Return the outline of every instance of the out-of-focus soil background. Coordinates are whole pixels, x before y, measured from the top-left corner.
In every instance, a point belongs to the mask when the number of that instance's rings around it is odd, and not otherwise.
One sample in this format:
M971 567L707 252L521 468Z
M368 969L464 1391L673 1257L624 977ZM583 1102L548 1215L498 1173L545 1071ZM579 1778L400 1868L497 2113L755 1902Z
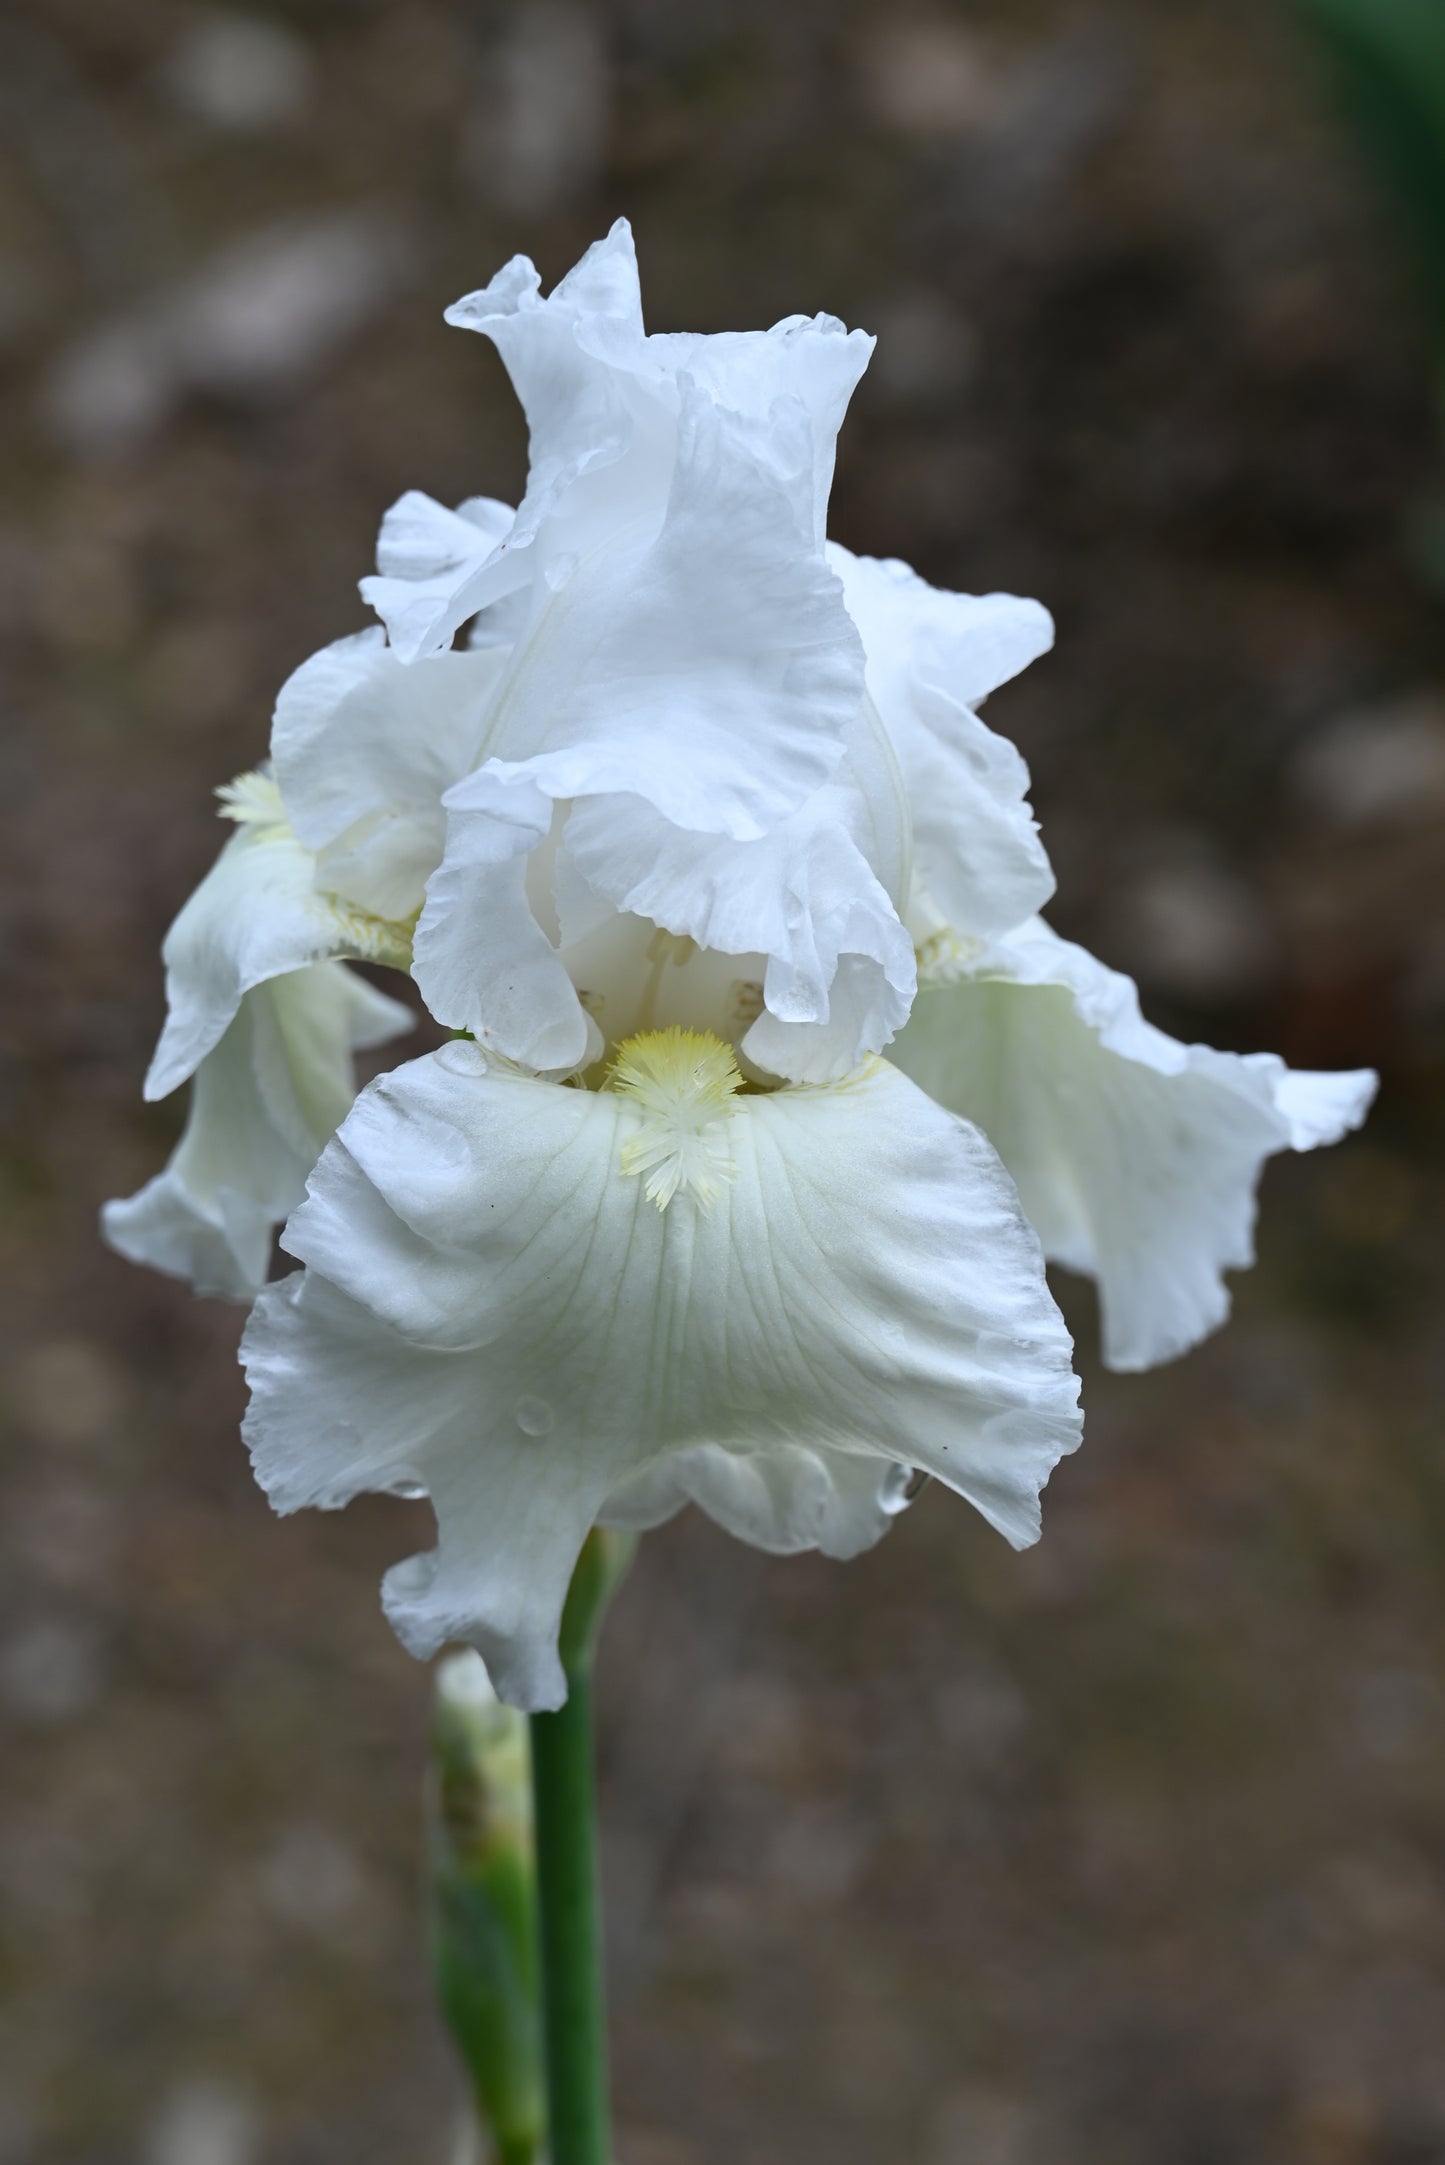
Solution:
M843 440L833 530L956 587L1037 593L1057 612L1059 647L991 710L1027 752L1062 889L1054 921L1139 975L1156 1018L1190 1035L1386 1075L1367 1137L1268 1173L1260 1259L1224 1336L1148 1379L1099 1374L1089 1299L1067 1293L1084 1349L1089 1440L1050 1488L1043 1545L1017 1558L959 1504L928 1494L872 1556L848 1566L763 1560L688 1519L650 1539L608 1634L603 1743L621 2165L1434 2165L1445 2157L1445 1519L1441 1093L1445 1022L1445 603L1430 581L1440 468L1431 356L1386 213L1288 15L1258 0L979 0L933 11L827 0L543 1L291 0L234 14L158 0L9 0L0 15L3 736L3 1515L0 1519L0 2159L7 2165L418 2165L447 2158L458 2091L418 1949L418 1780L429 1687L379 1617L378 1574L427 1536L416 1505L273 1522L238 1446L237 1314L102 1253L94 1213L160 1165L181 1114L138 1101L162 1002L157 940L220 841L208 791L262 755L275 686L308 651L364 621L355 593L381 509L403 488L511 494L525 468L522 427L490 350L441 326L441 307L525 247L551 280L622 210L636 222L653 327L726 328L827 307L881 335Z

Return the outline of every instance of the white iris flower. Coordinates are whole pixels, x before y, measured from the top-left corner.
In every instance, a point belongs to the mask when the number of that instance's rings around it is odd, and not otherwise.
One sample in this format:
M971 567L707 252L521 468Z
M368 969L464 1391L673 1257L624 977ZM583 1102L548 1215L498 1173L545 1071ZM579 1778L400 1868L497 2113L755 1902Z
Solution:
M1141 1021L1133 988L1041 925L1054 881L1028 806L1025 764L976 707L1052 643L1048 614L1029 600L941 594L899 563L856 558L824 539L836 433L872 342L825 317L713 338L645 334L630 232L620 223L545 300L524 258L448 314L496 343L528 416L532 463L521 507L405 496L387 517L367 596L385 626L336 643L295 672L277 702L270 767L223 792L239 829L167 938L169 1013L147 1092L196 1077L191 1122L167 1171L105 1220L122 1251L234 1295L262 1286L273 1226L296 1201L282 1244L305 1268L262 1289L245 1339L253 1461L277 1509L338 1505L364 1489L430 1496L439 1545L388 1575L385 1607L408 1647L476 1644L504 1697L531 1708L560 1702L557 1623L576 1555L591 1525L651 1526L690 1500L760 1547L851 1555L880 1536L920 1468L965 1496L1015 1544L1036 1538L1041 1484L1080 1433L1070 1342L1044 1279L1044 1253L1099 1279L1108 1358L1135 1367L1178 1353L1224 1316L1222 1270L1248 1261L1255 1180L1268 1152L1331 1140L1363 1116L1373 1078L1290 1075L1277 1060L1180 1047ZM410 970L431 1013L459 1039L351 1094L350 1048L390 1036L408 1018L348 968L358 960Z

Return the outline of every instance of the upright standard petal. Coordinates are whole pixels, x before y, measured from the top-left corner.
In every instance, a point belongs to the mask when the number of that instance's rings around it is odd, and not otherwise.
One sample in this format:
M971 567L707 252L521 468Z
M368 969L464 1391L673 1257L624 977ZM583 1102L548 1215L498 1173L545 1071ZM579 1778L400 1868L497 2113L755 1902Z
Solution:
M1142 1370L1186 1351L1225 1319L1230 1301L1222 1273L1252 1263L1256 1189L1264 1160L1275 1152L1332 1143L1362 1122L1377 1083L1369 1071L1330 1075L1294 1072L1272 1054L1237 1055L1177 1042L1143 1020L1134 984L1036 921L989 945L938 939L922 970L914 1012L892 1051L897 1063L936 1099L982 1127L1002 1156L1049 1257L1098 1280L1105 1360L1115 1369Z
M319 961L343 956L409 967L410 929L373 916L317 889L315 858L292 831L277 787L267 775L248 775L222 793L239 825L212 868L178 914L163 943L168 1014L144 1085L147 1099L163 1098L187 1080L229 1027L245 994L256 986Z
M765 333L644 335L636 257L629 225L620 219L545 299L533 263L518 256L485 288L453 304L446 320L492 339L508 369L528 422L530 459L527 489L513 521L484 499L465 504L454 515L413 492L399 501L383 529L377 576L362 583L404 661L440 648L475 611L496 608L518 585L555 583L560 570L611 543L622 530L655 531L672 487L688 399L700 400L765 443L785 409L799 420L807 448L785 477L793 512L816 550L822 547L837 432L874 341L826 316L789 318Z
M186 1128L166 1168L135 1195L105 1204L101 1221L107 1242L125 1257L190 1281L197 1292L249 1301L267 1277L275 1230L301 1198L313 1163L355 1098L352 1050L383 1044L413 1026L413 1012L382 995L340 963L323 963L268 981L243 995L236 1016L196 1070Z
M827 506L833 478L837 437L849 402L874 350L875 338L859 330L849 330L834 316L788 317L766 332L654 334L647 341L648 356L662 359L674 374L689 376L718 406L767 424L780 400L799 405L807 418L812 455L798 472L799 500L810 507L812 536L820 548L825 539Z
M526 415L530 437L528 486L514 518L488 499L473 499L453 514L413 491L399 501L383 526L376 577L362 581L362 593L382 618L403 661L447 647L460 625L522 586L543 580L560 559L592 549L621 518L655 517L665 499L673 420L661 367L646 360L635 254L627 221L618 221L544 300L537 271L527 257L513 258L489 285L448 308L447 322L489 336L502 356ZM620 490L604 476L630 451L630 471Z
M789 495L790 481L808 454L807 426L801 411L783 410L765 438L692 391L683 396L677 455L662 521L653 534L626 534L574 569L540 600L494 703L482 755L509 767L523 764L554 799L614 791L640 794L676 824L747 839L758 837L824 783L837 767L863 692L863 650L844 604L841 584L800 525Z
M512 259L486 287L459 300L446 310L447 323L489 337L504 362L528 423L530 472L523 514L541 497L555 501L559 488L625 451L649 396L640 376L659 384L664 370L647 362L636 252L628 220L619 219L544 298L537 269L525 255Z
M659 509L667 486L681 402L689 387L715 407L767 433L780 404L798 408L806 418L810 453L795 469L796 503L816 545L822 547L838 429L876 341L827 315L788 317L765 332L644 334L638 269L630 225L620 219L544 300L536 270L527 258L515 258L489 287L456 303L447 313L449 323L483 333L497 345L528 419L532 471L517 530L527 538L559 513L570 525L569 547L584 548L624 488L635 517L651 495Z
M555 1633L576 1549L598 1515L655 1517L689 1495L769 1547L822 1544L846 1553L881 1531L899 1491L890 1467L922 1466L972 1501L1015 1544L1036 1537L1041 1482L1079 1436L1070 1346L1011 1185L986 1141L881 1063L838 1086L739 1097L709 1081L701 1115L718 1129L675 1194L656 1180L671 1120L664 1097L581 1091L497 1070L476 1046L452 1045L371 1085L324 1156L284 1239L306 1272L264 1292L244 1344L253 1397L247 1427L258 1475L278 1509L339 1504L363 1489L424 1486L438 1511L438 1550L389 1575L387 1609L407 1645L424 1654L451 1637L476 1643L503 1695L524 1706L555 1706L564 1692Z
M500 868L520 846L514 807L531 791L552 800L625 795L691 835L757 840L819 790L839 767L862 701L862 653L836 578L798 527L785 484L796 460L808 456L801 415L786 416L765 448L697 394L688 396L666 519L647 543L598 555L564 582L523 637L492 704L479 769L447 792L448 829L443 865L431 882L416 941L416 977L433 1012L449 1026L468 1028L509 1057L544 1066L527 1038L512 1033L497 1004L512 999L513 964L497 951L497 928L484 925ZM676 845L670 915L680 923L694 913L694 841ZM545 962L529 927L517 919L516 970ZM497 970L483 974L475 960L481 941L496 956ZM528 815L536 847L549 822ZM630 855L619 821L619 858Z
M1028 770L1016 748L988 728L973 710L980 700L1052 646L1053 623L1039 603L1007 595L967 596L934 589L900 561L859 558L834 543L828 552L866 651L868 688L893 739L912 805L918 874L928 899L945 920L967 936L988 936L1006 931L1039 909L1054 890L1053 876L1027 801Z

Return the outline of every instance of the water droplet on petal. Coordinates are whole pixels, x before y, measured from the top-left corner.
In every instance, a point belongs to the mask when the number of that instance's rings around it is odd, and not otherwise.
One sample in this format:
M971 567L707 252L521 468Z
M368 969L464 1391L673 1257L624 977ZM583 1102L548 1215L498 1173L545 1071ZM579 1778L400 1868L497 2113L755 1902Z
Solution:
M515 1421L523 1434L532 1437L541 1437L549 1434L553 1427L555 1418L553 1410L547 1402L539 1398L527 1396L519 1400L515 1408Z

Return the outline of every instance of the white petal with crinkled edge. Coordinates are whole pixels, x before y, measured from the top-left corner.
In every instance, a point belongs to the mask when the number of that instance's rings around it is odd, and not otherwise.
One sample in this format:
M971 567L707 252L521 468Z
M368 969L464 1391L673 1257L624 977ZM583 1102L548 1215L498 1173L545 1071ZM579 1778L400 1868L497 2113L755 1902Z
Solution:
M868 1006L832 1044L801 1036L793 1041L792 1065L779 1069L747 1043L748 1056L795 1080L829 1080L856 1067L863 1056L880 1048L906 1017L916 978L912 945L890 900L849 831L850 794L830 784L761 841L738 843L675 829L636 799L599 798L575 805L563 834L564 849L586 879L620 907L697 941L700 946L737 957L759 954L765 958L764 994L770 1014L785 1025L814 1025L827 1036L832 988L845 955L870 964Z
M260 983L334 955L339 944L333 911L314 887L314 856L286 828L242 826L227 841L213 866L178 914L163 942L168 1013L143 1089L147 1100L164 1097L186 1080L227 1030L246 992Z
M644 335L637 262L630 225L621 218L544 300L535 266L516 257L488 287L449 308L447 322L485 334L497 345L528 418L532 472L517 528L528 535L540 525L539 512L569 520L569 547L586 547L624 489L634 517L642 500L666 489L681 387L689 383L717 407L766 430L780 402L799 405L807 415L810 452L794 469L798 506L817 546L822 546L838 429L876 341L827 315L788 317L767 331Z
M378 541L378 572L360 581L361 596L383 621L399 659L407 663L446 647L459 626L479 609L498 603L532 577L525 554L506 547L515 526L516 512L493 499L473 498L451 511L420 491L408 491L385 513Z
M805 472L811 504L813 538L820 547L825 538L827 505L833 478L837 436L853 392L870 359L877 340L860 330L849 331L835 316L788 317L765 332L654 334L647 339L648 354L679 375L686 373L723 408L766 422L778 400L798 400L808 416L812 453Z
M846 1073L883 1046L906 1019L917 979L912 941L849 829L857 793L829 784L763 840L741 843L677 830L636 799L604 797L575 805L563 833L564 851L594 889L601 877L614 904L730 957L763 956L765 1009L741 1044L758 1066L796 1081L829 1081ZM853 998L833 999L840 972L858 988Z
M447 823L441 800L446 789L471 769L506 658L504 650L447 652L405 666L376 627L334 643L309 659L286 681L277 700L272 735L273 763L293 832L317 857L317 882L375 915L397 921L412 918L422 906L426 881L441 859Z
M934 589L902 562L855 557L837 544L829 544L828 559L843 580L846 603L865 644L868 688L893 739L912 805L919 876L931 900L947 921L966 934L987 936L1008 930L1042 906L1053 891L1054 879L1027 801L1029 772L1017 749L982 723L972 706L1052 646L1053 622L1039 603L1007 595L967 596Z
M469 506L452 515L415 493L401 499L383 530L379 576L362 581L362 594L381 616L402 659L409 661L445 646L468 617L545 574L558 559L594 546L616 519L619 494L623 519L657 519L666 493L673 416L662 369L646 362L635 254L627 221L618 221L544 300L535 268L526 257L513 258L487 287L448 308L446 321L490 337L502 356L527 416L530 440L529 478L522 502L504 533L487 528L487 547L478 547L451 522L469 520ZM606 474L629 451L629 475L619 490Z
M163 1098L186 1081L228 1028L246 992L259 984L320 961L344 956L408 966L410 940L406 929L356 909L316 889L316 860L286 825L278 796L276 821L240 825L172 924L161 949L166 967L167 1017L143 1087L147 1100Z
M530 478L514 522L482 540L458 523L472 517L471 505L454 515L414 493L400 500L384 527L381 575L362 584L404 660L445 645L473 612L496 605L520 583L555 579L558 565L587 556L625 527L653 531L663 515L679 446L679 424L690 391L763 447L777 428L776 411L795 410L806 439L805 454L791 461L784 480L797 524L821 548L837 431L874 341L826 316L788 319L767 332L644 336L635 252L629 225L620 219L545 299L532 262L516 257L486 288L455 303L446 320L491 338L504 360L528 419Z
M528 894L528 857L547 839L553 820L553 802L522 770L506 774L489 765L448 796L448 832L445 858L428 885L426 905L415 934L413 972L431 1013L447 1027L469 1030L482 1044L538 1070L568 1071L582 1064L591 1044L586 1015L564 964L535 917Z
M812 1453L826 1469L838 1458L924 1467L969 1499L1017 1545L1037 1536L1039 1487L1079 1434L1069 1343L1011 1185L986 1141L881 1063L841 1085L739 1098L725 1128L732 1169L709 1210L685 1192L662 1212L621 1168L621 1151L647 1120L637 1103L493 1070L477 1046L453 1044L370 1085L322 1159L283 1241L309 1268L263 1294L244 1344L253 1397L246 1426L259 1478L279 1509L338 1504L363 1489L423 1485L438 1510L439 1548L389 1578L387 1610L414 1652L462 1637L478 1645L503 1695L524 1706L557 1705L564 1689L554 1639L571 1568L587 1526L648 1467L676 1452ZM732 1522L773 1546L794 1547L807 1531L797 1461L785 1476L752 1483ZM848 1504L813 1506L816 1531L846 1543L863 1529L850 1467L835 1482Z
M865 699L848 733L846 757L836 776L761 840L740 842L674 828L635 797L585 799L573 807L562 836L563 864L574 866L593 894L709 949L739 958L763 957L765 1009L741 1045L758 1067L796 1081L821 1082L841 1077L885 1045L906 1018L917 981L913 945L898 916L911 882L909 813L896 763L871 701Z
M431 1011L449 1027L469 1029L509 1057L552 1068L525 1030L560 1026L566 973L554 966L545 1015L516 990L518 972L535 989L548 964L531 926L512 908L490 928L481 921L500 891L519 899L525 872L512 861L549 831L536 801L620 794L640 798L669 824L692 832L755 840L822 787L839 765L862 702L862 654L833 575L797 535L776 475L699 396L688 395L668 516L659 536L639 552L603 553L584 566L555 594L515 656L490 713L483 766L447 791L447 844L417 931L415 973ZM775 430L768 459L801 455L802 417ZM686 845L677 862L682 890L691 879ZM529 843L519 824L518 805L528 806ZM493 961L483 970L476 959L483 941ZM674 915L688 913L687 894L678 893ZM629 842L619 823L616 848L625 856ZM859 902L860 913L877 907L876 892ZM502 933L518 942L509 956Z
M1372 1073L1315 1074L1290 1071L1274 1054L1237 1055L1177 1042L1142 1020L1134 983L1035 921L1006 938L924 969L912 1017L892 1049L895 1062L943 1104L981 1125L999 1151L1049 1256L1098 1280L1105 1360L1117 1370L1144 1369L1185 1352L1224 1320L1230 1304L1222 1272L1252 1263L1256 1189L1263 1162L1272 1153L1333 1142L1362 1121L1377 1086Z
M689 1502L697 1505L730 1534L773 1554L792 1554L813 1549L843 1561L875 1545L905 1506L909 1469L896 1463L819 1451L803 1445L778 1445L752 1452L707 1443L654 1462L609 1495L599 1514L600 1524L640 1532L658 1526Z
M245 994L233 1021L196 1071L185 1130L166 1168L134 1196L105 1204L101 1222L108 1243L129 1259L188 1280L197 1292L249 1301L266 1279L275 1229L302 1197L311 1167L356 1095L351 1051L385 1043L414 1026L412 1011L378 992L340 963L323 963L269 981Z
M515 256L487 286L457 301L445 311L447 323L485 335L497 348L525 413L529 434L529 503L538 484L547 490L626 450L635 422L656 399L665 372L647 361L636 253L628 220L618 219L604 238L592 244L548 296L542 297L539 272L526 256Z
M677 458L661 529L595 552L551 593L519 647L489 722L483 756L511 767L524 764L553 798L617 791L641 795L677 825L749 839L766 832L834 773L863 693L863 654L837 579L800 531L786 493L794 466L808 455L808 426L801 408L780 408L765 440L688 388L683 393Z

